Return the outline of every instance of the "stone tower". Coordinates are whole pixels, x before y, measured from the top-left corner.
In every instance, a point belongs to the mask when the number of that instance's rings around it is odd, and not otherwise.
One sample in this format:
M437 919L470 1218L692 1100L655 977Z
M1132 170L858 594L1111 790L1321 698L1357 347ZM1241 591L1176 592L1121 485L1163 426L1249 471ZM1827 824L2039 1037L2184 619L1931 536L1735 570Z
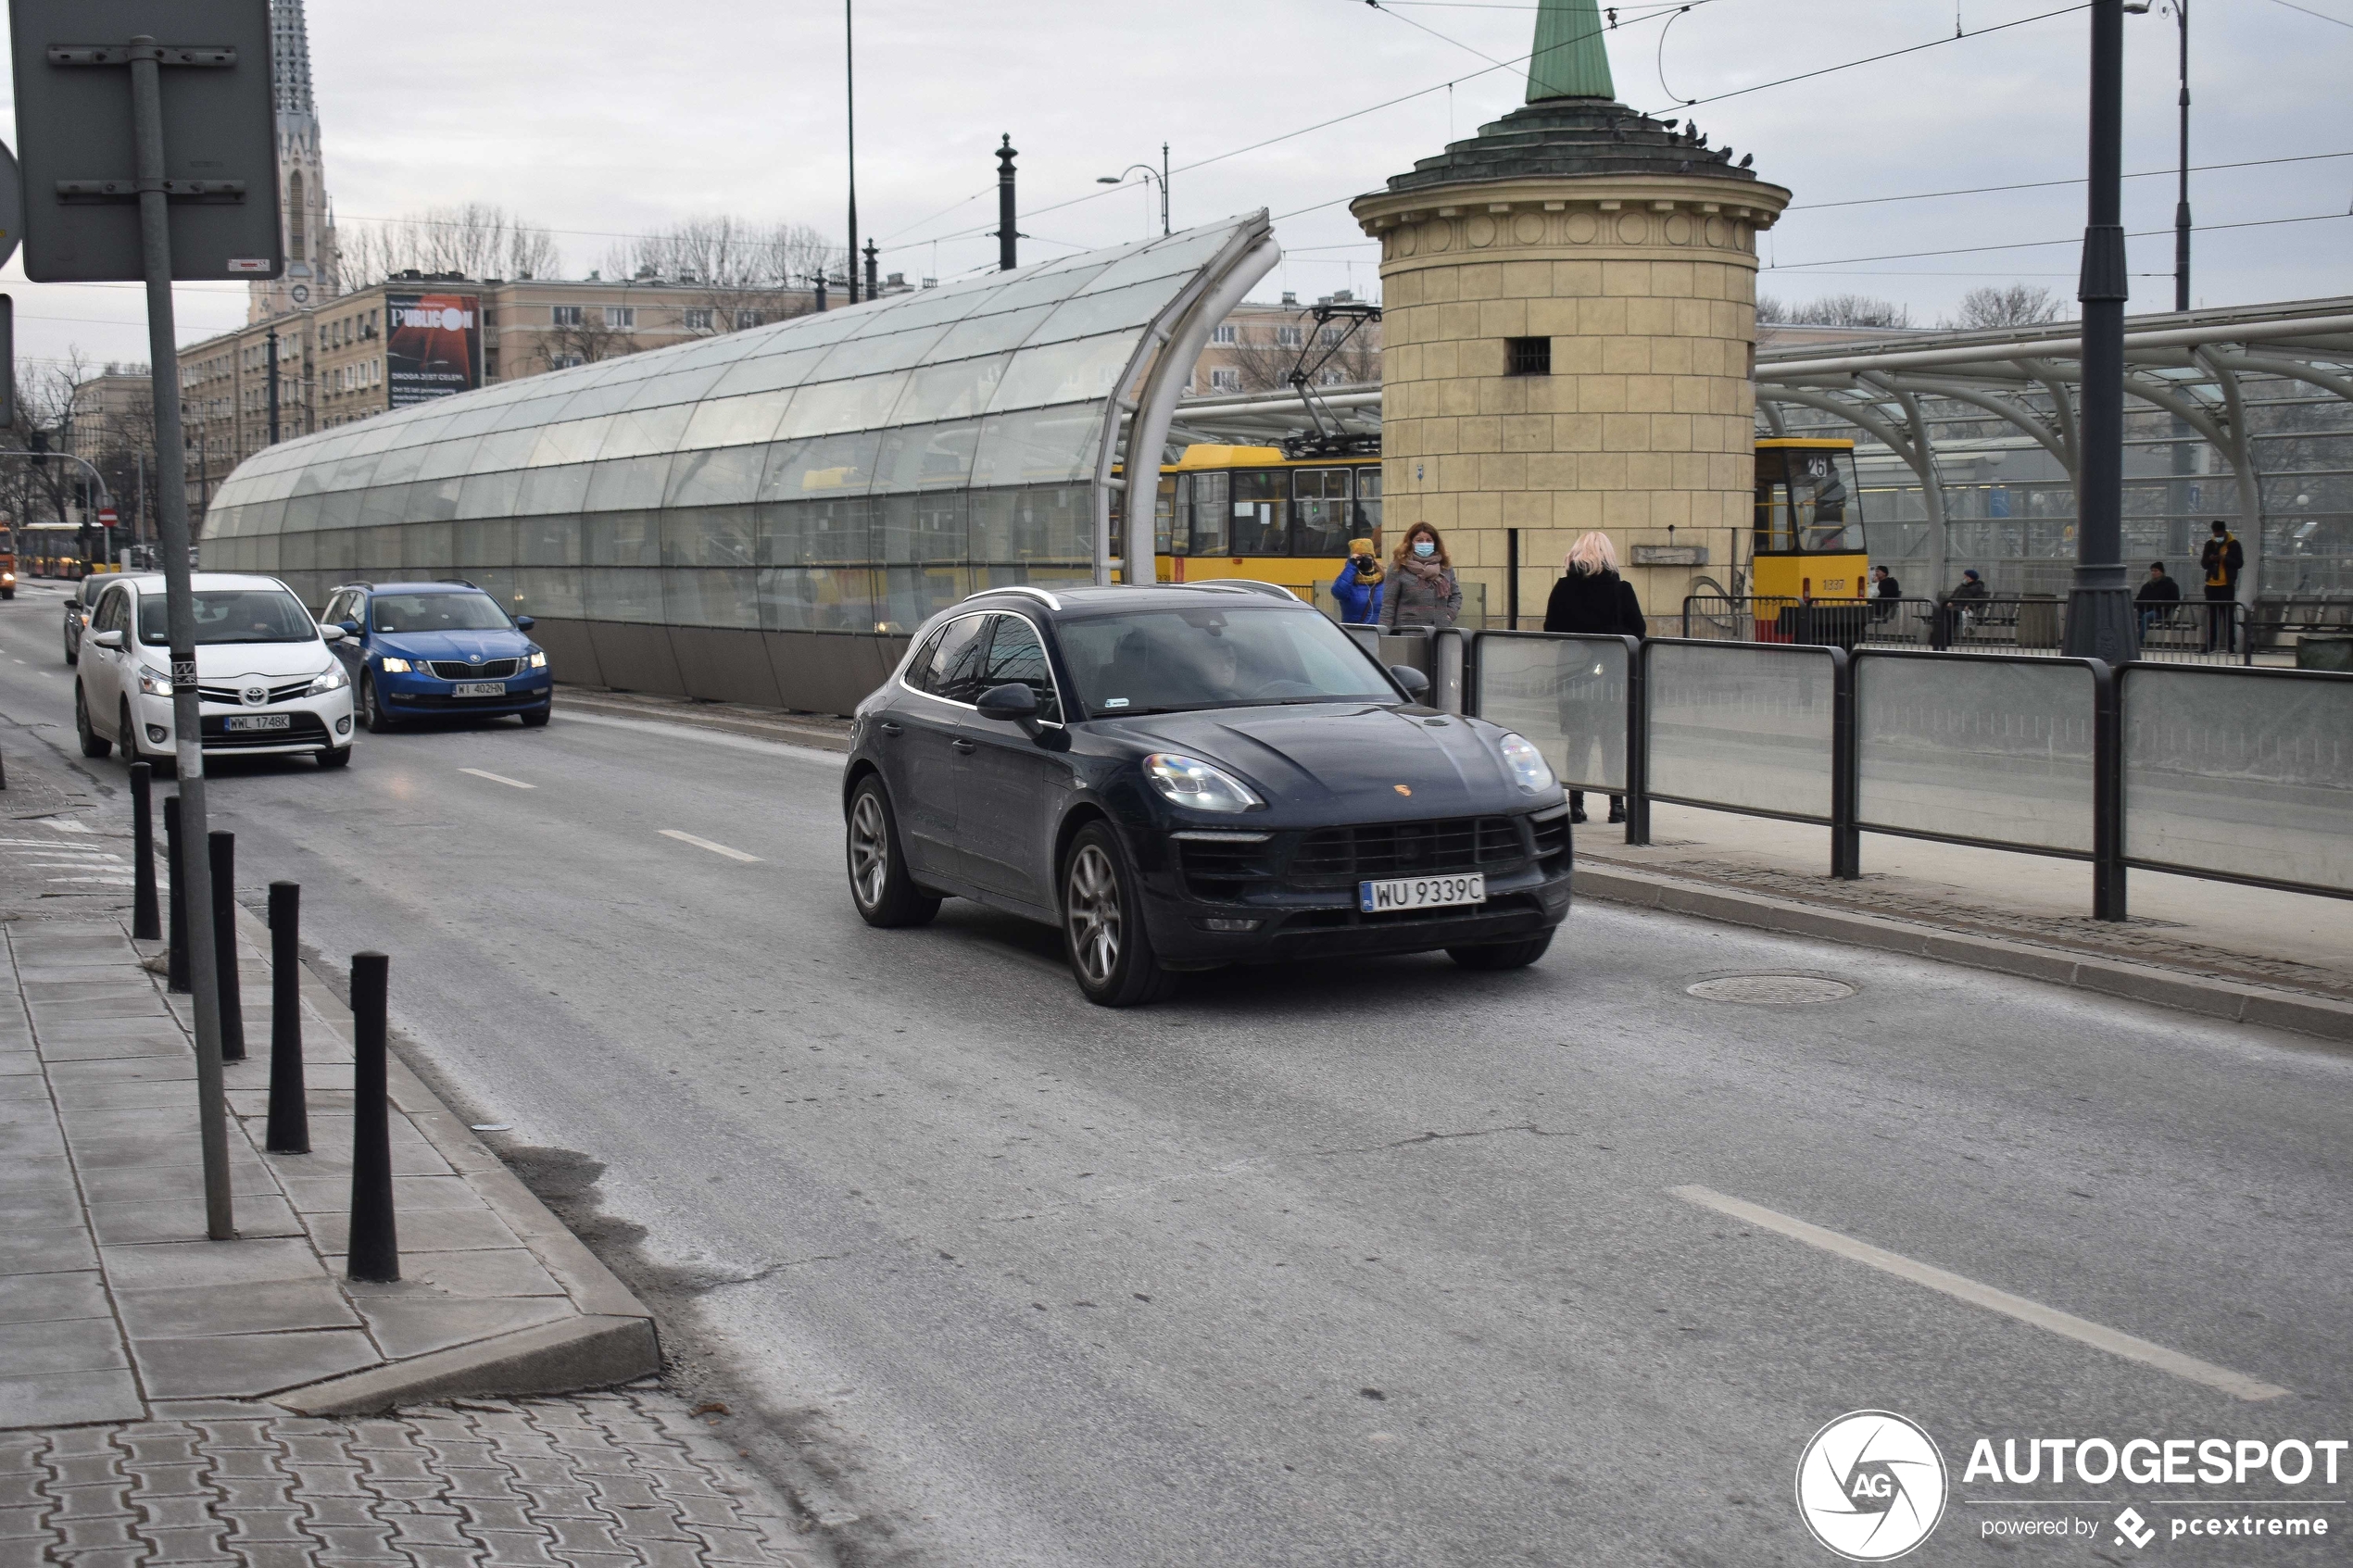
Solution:
M1773 222L1790 198L1680 119L1655 120L1617 102L1595 0L1541 0L1524 106L1352 204L1360 224L1382 244L1385 534L1391 545L1416 521L1440 529L1465 583L1484 583L1491 624L1502 625L1508 600L1510 530L1517 530L1521 626L1536 627L1569 543L1587 529L1609 533L1648 613L1671 615L1702 574L1728 587L1737 532L1750 525L1753 499L1755 234Z
M314 307L341 293L332 208L325 191L319 129L313 99L303 0L271 0L279 171L286 266L283 278L250 284L249 321Z

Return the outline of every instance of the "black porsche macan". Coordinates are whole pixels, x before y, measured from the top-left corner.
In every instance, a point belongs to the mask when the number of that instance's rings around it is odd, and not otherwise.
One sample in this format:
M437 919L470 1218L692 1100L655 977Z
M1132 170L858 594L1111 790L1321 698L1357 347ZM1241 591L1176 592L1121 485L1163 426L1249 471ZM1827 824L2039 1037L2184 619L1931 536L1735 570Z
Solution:
M1518 968L1540 958L1570 905L1568 805L1554 774L1532 744L1494 725L1419 706L1420 673L1384 668L1326 616L1279 590L1232 583L1143 588L1000 589L977 595L927 622L896 672L857 709L844 785L849 882L859 913L875 926L920 925L952 894L1059 926L1079 987L1099 1004L1131 1005L1164 994L1174 972L1242 963L1444 949L1468 969Z

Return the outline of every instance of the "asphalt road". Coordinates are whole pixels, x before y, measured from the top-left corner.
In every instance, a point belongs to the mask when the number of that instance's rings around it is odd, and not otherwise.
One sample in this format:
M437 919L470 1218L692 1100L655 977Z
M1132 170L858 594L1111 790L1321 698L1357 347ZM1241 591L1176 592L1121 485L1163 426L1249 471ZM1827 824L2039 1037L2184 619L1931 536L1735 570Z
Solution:
M1078 997L1051 935L952 901L931 929L880 933L857 922L842 885L836 759L693 727L566 715L550 724L367 737L347 772L245 760L213 769L216 822L239 833L241 885L298 879L312 943L391 952L395 1021L495 1139L590 1190L598 1238L665 1302L673 1345L735 1397L733 1426L816 1500L846 1561L936 1565L1827 1563L1792 1498L1801 1448L1843 1411L1893 1410L1924 1425L1951 1468L1947 1515L1911 1562L2125 1561L2140 1556L2107 1523L2127 1501L2161 1526L2207 1508L2334 1519L2329 1540L2160 1541L2151 1549L2221 1563L2341 1560L2353 1520L2353 1455L2334 1485L2011 1485L1962 1477L1975 1438L2353 1437L2352 1061L2304 1041L1974 972L1585 904L1532 971L1473 976L1441 957L1205 977L1165 1006L1110 1013ZM0 617L0 746L72 745L53 594L29 587ZM1688 1187L1723 1195L2083 1320L2064 1333L1708 1205ZM1830 974L1859 989L1826 1005L1746 1006L1688 995L1705 977L1749 972ZM1985 1541L1987 1522L2076 1515L2099 1526L2070 1540ZM2232 1374L2290 1391L2256 1401L2228 1392ZM2126 1335L2193 1363L2084 1342Z

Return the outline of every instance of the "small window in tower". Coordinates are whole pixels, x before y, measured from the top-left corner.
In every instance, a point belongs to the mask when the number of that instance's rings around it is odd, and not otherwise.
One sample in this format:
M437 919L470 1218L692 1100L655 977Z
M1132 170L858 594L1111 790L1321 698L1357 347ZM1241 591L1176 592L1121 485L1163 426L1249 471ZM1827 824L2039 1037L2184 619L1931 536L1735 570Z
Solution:
M1512 375L1550 375L1552 371L1552 339L1548 337L1524 337L1506 339L1506 373Z

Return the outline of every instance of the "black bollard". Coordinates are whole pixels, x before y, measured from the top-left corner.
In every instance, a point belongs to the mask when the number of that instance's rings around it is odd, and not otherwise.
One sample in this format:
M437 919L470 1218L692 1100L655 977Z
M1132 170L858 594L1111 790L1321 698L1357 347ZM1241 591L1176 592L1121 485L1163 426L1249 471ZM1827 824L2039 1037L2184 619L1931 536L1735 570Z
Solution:
M211 910L218 985L221 1053L223 1060L241 1060L245 1058L233 901L234 834L215 830L208 834L211 877Z
M298 986L298 933L299 884L282 881L269 884L269 917L272 953L271 1052L266 1147L270 1153L310 1153L307 1118Z
M388 1135L386 1046L387 956L366 951L353 956L350 976L354 1045L354 1109L351 1202L347 1248L347 1276L354 1280L391 1283L400 1278Z
M169 886L170 952L168 972L168 991L183 995L192 992L181 825L181 801L176 793L164 801Z
M134 884L133 938L153 941L162 936L155 873L151 798L152 767L144 762L132 765L130 774L133 813Z

